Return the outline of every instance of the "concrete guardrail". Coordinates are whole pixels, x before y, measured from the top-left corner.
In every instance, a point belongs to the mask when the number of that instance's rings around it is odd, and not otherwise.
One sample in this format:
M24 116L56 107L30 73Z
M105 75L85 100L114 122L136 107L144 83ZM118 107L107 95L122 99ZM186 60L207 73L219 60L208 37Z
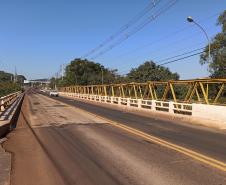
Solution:
M5 136L10 130L14 128L19 115L24 95L24 94L19 91L0 98L0 138Z

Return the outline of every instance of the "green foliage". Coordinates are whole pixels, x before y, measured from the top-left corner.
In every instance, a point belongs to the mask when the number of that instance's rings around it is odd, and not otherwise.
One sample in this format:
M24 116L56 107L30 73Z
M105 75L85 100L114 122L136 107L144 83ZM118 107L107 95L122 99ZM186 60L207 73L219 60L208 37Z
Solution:
M21 86L19 84L8 82L3 82L1 83L0 84L0 97L4 96L17 91L21 90Z
M203 64L208 63L209 67L209 70L211 74L211 77L216 78L225 78L226 76L226 10L219 16L218 20L217 25L220 25L222 29L222 32L218 33L214 38L211 44L211 57L212 59L209 64L208 61L208 46L206 46L206 47L203 54L200 57L200 63Z
M24 79L27 79L24 76L20 75L17 76L18 81L17 83L13 83L13 74L4 72L5 71L0 71L0 97L4 96L11 93L21 90L21 83L22 83Z
M66 68L66 74L63 80L58 79L57 81L58 85L62 86L69 85L76 85L74 84L82 85L97 84L101 84L102 82L102 72L103 74L103 81L105 84L114 83L117 76L117 73L116 75L117 70L110 70L101 65L101 64L86 60L78 59L74 59Z
M117 74L117 70L111 70L106 68L99 63L95 63L91 61L79 59L74 59L66 68L65 76L62 81L62 79L51 78L51 82L50 87L55 89L55 83L58 86L82 85L87 85L102 84L102 70L103 72L103 83L105 84L116 83L135 82L158 81L176 80L179 79L179 75L177 73L173 73L167 68L157 65L153 62L146 62L138 67L133 69L124 77Z
M0 71L0 83L5 82L9 82L13 80L13 74L4 72L5 71Z
M172 73L169 69L159 65L157 65L152 61L148 62L146 62L136 68L134 68L127 74L126 81L129 82L138 82L157 81L162 81L173 80L177 80L179 79L179 75L176 73Z
M14 75L13 74L2 71L0 71L0 83L5 82L12 82L14 78ZM22 84L26 78L22 75L17 75L17 83Z
M50 80L50 84L49 85L51 89L55 89L56 79L57 78L51 78ZM59 86L63 86L65 85L59 84L57 85Z
M22 84L25 82L23 81L27 79L22 75L17 75L17 83Z

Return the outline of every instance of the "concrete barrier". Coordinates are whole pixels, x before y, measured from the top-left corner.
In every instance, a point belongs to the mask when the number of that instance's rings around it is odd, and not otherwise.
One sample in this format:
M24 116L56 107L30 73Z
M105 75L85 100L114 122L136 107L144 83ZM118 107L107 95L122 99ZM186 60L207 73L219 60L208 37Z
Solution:
M209 105L199 104L193 104L193 111L192 109L193 117L195 117L201 119L208 120L213 123L218 125L218 127L225 128L226 130L226 107L224 106Z
M60 92L60 95L63 96L77 98L84 99L88 101L94 101L102 103L106 103L123 107L140 110L163 113L165 114L172 115L179 118L186 118L185 121L195 122L205 125L213 127L221 128L222 129L226 129L226 106L221 106L201 104L192 103L192 104L183 103L179 103L171 101L160 101L152 100L136 99L116 97L103 96L83 94Z
M21 93L17 92L13 99L7 99L11 102L6 104L8 105L4 107L4 110L1 109L0 116L0 138L4 137L9 131L16 127L16 123L20 112L20 110L22 103L24 95L25 94ZM6 98L1 98L4 99L6 102ZM10 94L9 96L11 96Z

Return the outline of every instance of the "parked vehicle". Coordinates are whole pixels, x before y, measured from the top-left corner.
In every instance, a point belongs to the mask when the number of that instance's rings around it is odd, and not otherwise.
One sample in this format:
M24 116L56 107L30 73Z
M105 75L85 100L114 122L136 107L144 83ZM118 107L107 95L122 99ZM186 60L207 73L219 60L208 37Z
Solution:
M59 95L58 91L56 90L50 90L50 91L49 95L52 96L58 97Z

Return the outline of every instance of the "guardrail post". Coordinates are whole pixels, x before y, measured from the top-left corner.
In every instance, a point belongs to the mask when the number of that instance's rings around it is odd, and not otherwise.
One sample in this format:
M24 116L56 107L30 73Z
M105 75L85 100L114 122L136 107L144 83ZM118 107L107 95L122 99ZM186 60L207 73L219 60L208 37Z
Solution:
M156 111L156 101L155 100L151 100L152 102L151 110Z
M130 98L127 98L127 106L130 106Z
M5 110L4 103L5 103L4 100L1 100L1 111L4 111Z
M121 97L118 97L118 104L121 105Z
M139 108L141 108L142 100L141 99L137 99L138 107Z
M171 101L169 103L169 113L174 114L174 103L175 102Z

